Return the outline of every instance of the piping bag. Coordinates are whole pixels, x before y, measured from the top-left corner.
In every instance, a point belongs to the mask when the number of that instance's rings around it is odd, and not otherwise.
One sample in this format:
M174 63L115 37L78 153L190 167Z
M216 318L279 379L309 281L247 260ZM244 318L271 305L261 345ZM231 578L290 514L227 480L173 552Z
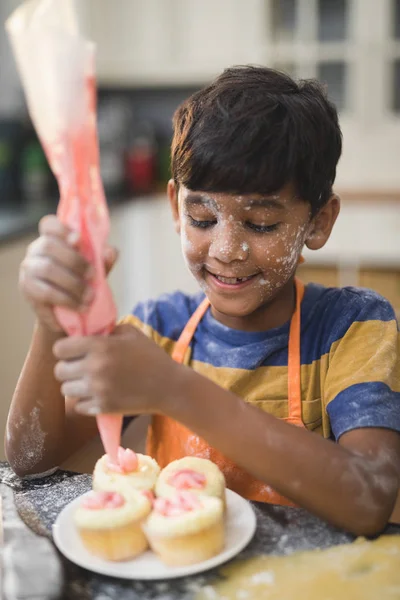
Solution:
M109 231L109 215L100 174L96 116L95 45L79 35L73 0L30 0L23 3L9 18L6 25L24 89L30 115L52 170L58 182L60 197L57 214L61 221L79 234L79 250L92 265L95 272L92 282L95 293L93 303L85 313L77 313L62 307L55 307L55 313L58 321L68 335L107 335L112 332L116 321L116 308L106 278L103 255ZM117 453L120 442L122 423L122 415L105 415L96 416L100 434L105 450L112 462L118 464Z

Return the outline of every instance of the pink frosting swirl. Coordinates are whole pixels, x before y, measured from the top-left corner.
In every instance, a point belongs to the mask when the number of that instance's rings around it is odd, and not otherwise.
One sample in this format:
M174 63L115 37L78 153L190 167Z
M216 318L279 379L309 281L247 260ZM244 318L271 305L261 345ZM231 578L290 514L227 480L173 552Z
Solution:
M137 471L139 465L138 460L136 453L132 450L128 448L125 449L119 446L118 451L118 464L113 463L108 456L107 467L110 471L121 474L126 474L131 473Z
M152 490L141 490L142 495L144 495L149 501L151 505L153 505L155 500L155 498L154 494Z
M154 501L153 508L156 512L164 516L169 517L179 516L186 513L197 509L203 506L198 496L187 491L180 491L172 498L158 498Z
M200 489L204 488L206 484L206 479L205 475L199 472L189 469L182 469L173 473L169 478L167 483L172 486L179 490Z
M109 509L113 509L121 507L125 504L125 498L120 494L116 492L92 491L82 500L81 506L86 509L92 510Z

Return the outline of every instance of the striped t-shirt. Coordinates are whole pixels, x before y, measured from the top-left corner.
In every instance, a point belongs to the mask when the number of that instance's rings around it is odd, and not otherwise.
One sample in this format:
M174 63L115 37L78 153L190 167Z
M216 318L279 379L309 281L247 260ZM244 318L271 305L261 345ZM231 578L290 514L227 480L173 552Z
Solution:
M327 437L338 439L344 432L363 427L382 427L400 431L400 336L394 312L388 301L372 291L359 288L328 288L310 283L306 286L301 308L301 376L302 418L307 428ZM260 332L246 332L229 328L216 320L208 309L194 335L186 361L194 370L241 397L248 403L280 418L288 417L288 346L289 322L280 327ZM178 291L138 305L130 316L122 320L138 327L170 355L187 321L204 298L204 294L187 295Z

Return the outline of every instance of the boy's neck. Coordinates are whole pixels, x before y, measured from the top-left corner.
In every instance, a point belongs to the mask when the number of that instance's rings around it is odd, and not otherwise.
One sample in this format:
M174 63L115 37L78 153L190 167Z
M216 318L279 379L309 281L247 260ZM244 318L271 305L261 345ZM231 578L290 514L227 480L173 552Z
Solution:
M294 312L296 299L294 277L288 281L288 282L270 302L260 307L255 311L249 315L242 317L238 317L224 314L217 311L211 306L211 311L215 319L230 328L250 332L257 332L266 331L283 325L290 320Z

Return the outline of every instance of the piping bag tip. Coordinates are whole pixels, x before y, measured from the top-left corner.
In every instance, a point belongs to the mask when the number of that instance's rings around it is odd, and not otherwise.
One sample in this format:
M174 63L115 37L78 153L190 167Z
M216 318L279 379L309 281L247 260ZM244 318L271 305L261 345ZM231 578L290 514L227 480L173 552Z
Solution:
M123 419L123 415L113 414L101 414L96 417L98 427L100 435L105 451L112 463L118 464L118 449L120 445L121 434Z

